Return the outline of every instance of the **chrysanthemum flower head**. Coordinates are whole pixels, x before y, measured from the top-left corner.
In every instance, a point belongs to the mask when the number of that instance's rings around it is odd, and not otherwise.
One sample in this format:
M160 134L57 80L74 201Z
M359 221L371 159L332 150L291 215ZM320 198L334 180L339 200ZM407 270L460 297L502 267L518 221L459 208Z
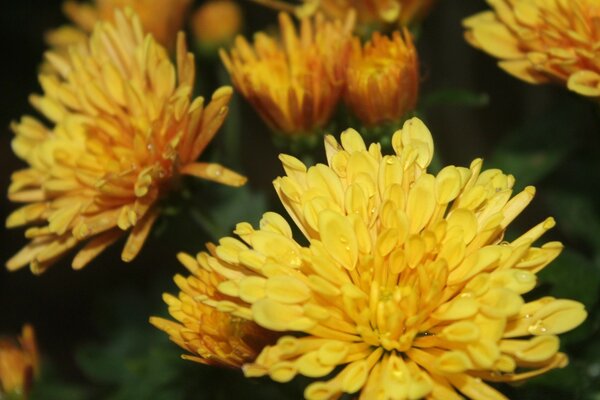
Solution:
M351 55L348 64L346 86L344 96L346 103L357 117L366 125L375 125L385 122L392 122L400 120L403 115L415 107L418 94L419 82L418 57L409 32L405 29L402 34L397 31L389 38L377 32L373 34L371 41L362 46L359 40L355 38Z
M529 83L540 83L553 82L566 85L570 90L585 96L600 97L600 70L598 44L600 13L600 4L595 0L551 0L541 1L519 0L487 0L493 10L481 12L463 21L466 31L466 39L472 45L499 59L499 66L510 74Z
M19 338L18 342L11 338L0 338L0 398L14 398L10 396L20 396L17 398L26 398L34 377L39 368L39 357L33 328L29 325L25 325Z
M235 45L230 52L221 51L221 57L231 76L233 84L252 105L268 125L276 132L291 135L309 134L322 127L329 121L342 93L345 76L345 69L350 48L351 31L353 24L353 14L349 14L345 22L338 20L332 22L326 21L322 15L301 20L299 33L297 32L289 15L281 12L279 19L282 43L262 32L255 34L254 47L250 45L241 35L236 38Z
M169 49L175 49L177 32L183 27L186 12L191 4L191 0L95 0L89 3L85 3L72 0L66 0L63 5L63 11L76 26L65 26L49 32L46 40L59 51L66 46L84 42L95 26L98 21L114 21L115 11L119 9L131 8L134 12L138 14L145 31L151 33L159 43Z
M286 176L275 179L274 186L286 209L309 243L303 245L292 237L292 229L282 216L267 212L257 230L247 223L238 223L235 232L242 239L224 238L199 265L216 276L217 294L195 300L280 334L276 343L265 347L254 361L242 366L248 377L266 376L283 383L299 375L322 379L307 386L304 397L311 399L334 399L344 393L359 394L362 399L383 398L408 399L459 399L463 397L485 400L506 398L484 381L518 381L567 364L566 354L560 353L558 335L579 325L587 316L582 304L571 300L546 297L526 301L522 296L536 286L536 274L560 253L563 245L553 241L538 247L532 244L555 223L550 218L510 242L503 237L507 227L532 199L535 191L530 187L512 197L513 177L495 169L481 171L482 160L475 160L469 168L448 166L435 175L426 172L434 152L431 134L419 119L410 119L391 139L396 155L383 155L377 143L367 147L358 133L350 129L341 134L341 144L329 135L325 142L328 165L320 164L308 168L295 157L281 155Z
M117 11L115 23L99 22L86 46L72 47L67 58L51 52L47 57L58 73L39 76L45 94L31 96L31 103L52 125L51 130L37 119L27 116L11 126L16 135L12 144L14 152L28 164L28 168L14 172L9 190L11 201L28 204L9 215L6 223L8 227L32 225L24 235L32 241L7 263L8 269L15 270L29 264L33 272L42 272L65 253L83 242L87 242L74 259L73 268L81 268L124 233L130 233L121 257L126 261L132 260L141 248L158 214L157 201L170 187L178 175L187 174L231 185L242 185L246 179L216 164L195 162L220 127L228 111L227 105L232 94L230 86L217 89L208 105L202 97L191 99L195 70L193 55L187 52L183 35L178 40L177 66L172 65L166 50L143 32L139 19L131 12L124 14Z
M255 359L262 348L271 342L276 335L260 327L252 321L226 312L227 308L214 308L201 302L205 299L225 300L226 296L219 293L217 287L225 278L210 270L207 263L212 262L206 253L199 253L196 258L182 252L177 257L192 275L186 278L177 274L174 280L181 291L177 297L165 293L163 298L169 307L169 312L178 322L156 317L149 318L151 323L168 334L171 340L190 353L182 356L183 358L205 364L233 368L239 368L244 364ZM214 245L209 245L209 250L214 253Z

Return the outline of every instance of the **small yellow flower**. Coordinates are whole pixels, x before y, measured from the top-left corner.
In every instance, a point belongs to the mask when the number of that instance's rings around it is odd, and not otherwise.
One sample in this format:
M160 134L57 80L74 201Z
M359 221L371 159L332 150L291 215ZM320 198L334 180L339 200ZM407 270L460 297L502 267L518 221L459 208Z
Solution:
M220 127L227 113L232 90L229 86L218 89L206 106L203 98L192 99L195 69L193 56L187 52L183 35L179 37L176 67L170 61L167 51L149 35L144 35L139 19L131 12L117 12L115 24L105 22L99 23L86 46L72 47L67 58L51 52L47 58L58 74L39 75L44 94L31 96L31 102L54 126L50 129L36 119L26 116L11 126L16 135L12 143L13 151L28 164L28 168L15 172L8 192L11 201L28 204L12 213L7 220L6 227L32 225L24 234L32 241L6 263L9 269L14 270L29 264L34 273L41 273L65 253L83 242L87 242L74 259L73 268L81 268L126 232L131 231L121 257L128 262L138 254L158 214L157 201L173 184L178 175L187 174L235 186L244 184L244 178L216 164L195 162Z
M200 6L193 14L191 18L191 27L196 40L202 48L215 49L223 45L228 45L241 30L243 20L241 10L238 4L231 0L210 0Z
M600 3L596 0L553 0L541 1L519 0L487 0L494 10L482 12L464 20L463 24L466 29L465 37L470 44L499 59L499 66L510 74L529 83L535 84L553 82L566 85L570 90L585 96L600 97L600 65L598 61L600 54L597 44L598 26L600 19Z
M299 5L291 1L279 0L253 0L258 3L273 8L294 13L299 16L307 16L317 12L321 12L331 19L341 19L351 10L355 10L357 14L357 22L356 29L362 33L401 26L408 26L420 22L429 12L435 0L305 0Z
M350 13L344 24L340 21L326 22L321 14L312 19L306 18L301 19L300 33L297 33L289 15L282 12L279 16L282 44L262 32L256 34L253 48L241 35L236 38L234 48L228 53L222 50L220 54L235 86L254 107L264 120L274 131L290 135L309 134L328 123L342 93L345 76L345 70L350 47L350 42L353 19Z
M186 13L192 0L95 0L90 3L84 3L71 0L66 0L63 5L63 11L76 26L65 26L49 32L47 36L48 43L59 50L75 43L83 43L94 28L97 22L101 20L114 22L115 10L120 9L130 8L139 16L144 30L152 34L159 43L171 50L175 48L177 32L183 28Z
M385 122L397 121L408 111L414 109L418 95L419 83L418 57L409 32L405 30L402 35L398 32L394 32L391 39L375 31L371 40L362 47L359 40L355 38L348 66L345 92L344 97L347 104L357 117L366 125L375 125Z
M33 328L29 325L25 325L22 330L22 334L17 343L14 340L6 338L0 338L0 398L4 398L3 395L14 396L18 396L18 398L26 398L32 383L34 375L38 372L39 364L39 357Z
M181 291L178 298L164 293L163 298L169 307L169 312L178 322L172 321L157 317L151 317L150 322L156 327L167 333L172 341L193 355L182 355L183 358L205 364L233 368L239 368L245 363L254 360L262 348L267 344L273 341L275 335L260 327L253 322L227 313L204 304L200 300L209 298L215 300L226 300L226 296L222 295L217 291L217 286L225 279L207 268L206 263L210 261L206 254L201 253L195 258L182 252L177 257L192 275L187 278L177 274L174 279ZM214 250L214 246L209 245L209 250Z
M235 232L241 239L223 238L210 254L199 255L199 266L214 276L218 293L195 300L280 334L276 344L265 347L254 361L243 366L246 377L267 376L284 383L299 375L326 379L310 384L304 392L306 399L334 399L345 393L356 394L362 399L385 398L408 399L424 398L493 400L506 398L484 381L509 382L526 379L567 364L567 356L559 351L559 334L577 327L587 316L584 306L576 301L546 297L525 301L523 295L536 287L536 275L562 251L562 244L555 242L532 246L555 222L550 218L513 240L504 239L505 229L532 200L535 189L529 187L512 197L514 178L495 169L481 171L482 160L474 160L469 168L448 166L435 175L426 172L433 155L432 135L419 119L411 119L391 138L395 155L382 155L379 143L367 147L358 133L350 129L341 134L341 145L330 135L325 140L328 165L318 164L307 169L298 159L284 154L280 157L287 175L274 180L275 189L289 214L307 239L304 245L293 239L291 226L278 214L266 213L256 231L249 223L238 223Z

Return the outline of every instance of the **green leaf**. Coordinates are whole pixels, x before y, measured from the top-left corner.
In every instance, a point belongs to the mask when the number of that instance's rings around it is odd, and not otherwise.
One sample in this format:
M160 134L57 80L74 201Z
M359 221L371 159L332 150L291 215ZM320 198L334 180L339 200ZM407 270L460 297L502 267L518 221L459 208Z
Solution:
M567 156L582 142L580 138L585 134L590 116L589 109L581 106L579 102L573 101L561 101L553 109L515 129L506 136L494 149L493 153L486 158L486 167L500 168L507 173L513 174L516 178L516 190L537 183L547 176L563 163Z
M78 384L65 381L56 369L54 365L51 364L45 359L40 368L41 372L39 377L35 379L32 389L29 395L29 400L54 400L58 399L65 400L83 400L91 398L90 393Z
M575 241L582 240L595 248L597 253L600 253L600 208L589 196L579 193L568 192L560 190L545 191L544 197L552 213L557 220L562 231Z
M229 236L237 223L242 222L249 222L255 224L261 217L264 212L268 211L267 198L265 193L255 191L248 185L238 188L233 188L222 186L216 187L213 193L216 197L216 201L209 207L196 207L191 210L191 214L196 223L202 226L211 235L214 240L218 239L224 236Z
M75 355L77 363L83 374L94 386L101 398L120 400L131 399L183 399L185 387L180 384L179 379L184 373L186 363L180 359L181 349L169 341L167 335L148 324L148 316L154 314L152 305L155 301L149 302L140 291L120 289L114 293L99 300L95 319L98 323L102 337L79 346ZM155 293L152 298L160 299L159 293Z
M510 385L506 393L510 399L533 400L544 399L548 400L555 399L553 400L575 399L580 398L585 379L581 373L580 367L576 367L570 365L565 368L552 370L538 377L522 383L521 382Z
M600 286L600 273L591 260L581 254L571 250L565 249L558 258L538 274L540 281L552 285L551 294L556 297L562 297L576 300L582 302L589 310L595 305L598 299L598 290Z
M563 298L575 300L584 304L589 314L592 312L598 303L598 297L600 286L600 272L591 260L579 253L566 249L556 260L538 274L541 285L549 286L548 294L558 298ZM561 342L566 345L580 343L592 337L597 329L594 316L590 314L583 324L571 331L561 335Z

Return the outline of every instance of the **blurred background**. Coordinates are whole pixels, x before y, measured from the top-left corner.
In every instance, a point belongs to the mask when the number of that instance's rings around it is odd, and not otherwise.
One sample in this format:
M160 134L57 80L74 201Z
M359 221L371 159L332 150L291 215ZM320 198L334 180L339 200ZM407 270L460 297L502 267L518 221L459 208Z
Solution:
M206 243L230 232L236 222L245 221L256 224L264 210L280 210L270 182L282 172L268 129L241 96L236 95L229 120L203 158L216 159L249 177L249 184L242 191L193 182L194 198L176 198L166 215L162 216L140 255L128 265L120 261L120 245L112 246L83 271L72 271L67 257L41 276L33 276L26 268L12 274L0 267L0 334L16 335L25 321L35 325L43 360L41 377L35 386L31 399L162 399L301 398L303 383L295 381L283 386L266 380L245 380L236 372L206 367L179 359L180 349L147 322L150 315L167 315L160 293L176 291L172 276L186 271L173 257L180 251L197 253ZM418 112L432 132L442 163L467 166L476 157L484 157L484 167L500 167L516 176L518 189L533 183L538 189L535 200L513 225L514 232L522 232L548 216L555 216L558 225L543 240L561 240L568 249L540 275L540 284L532 295L548 294L583 301L590 314L585 324L561 338L563 348L571 357L570 367L549 373L520 387L502 386L501 390L513 399L600 399L600 322L598 304L600 275L600 107L558 87L528 85L509 76L496 66L495 60L469 46L463 39L462 19L486 8L484 0L440 0L420 29L417 45L420 55L422 82ZM36 75L45 49L43 33L67 22L59 0L22 0L0 4L2 59L0 78L0 187L5 194L12 172L25 166L11 151L9 123L35 111L28 103L28 95L40 91ZM197 56L199 89L205 97L228 79L217 57ZM248 37L254 32L274 24L276 13L248 1L240 1L244 15L244 34ZM6 230L3 225L0 231L0 259L3 263L26 243L21 229ZM0 216L2 220L16 207L0 196ZM238 150L229 148L233 137Z

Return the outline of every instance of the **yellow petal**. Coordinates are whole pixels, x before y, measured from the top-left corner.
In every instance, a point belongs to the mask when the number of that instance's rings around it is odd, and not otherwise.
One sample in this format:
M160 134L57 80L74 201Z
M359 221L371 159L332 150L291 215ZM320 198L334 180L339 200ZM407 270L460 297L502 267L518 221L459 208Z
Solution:
M351 270L355 268L358 257L358 246L356 237L353 228L349 219L344 217L333 211L325 210L319 214L319 231L325 248L332 258L339 262L345 268Z
M180 170L182 174L192 175L201 178L236 187L244 185L247 179L243 176L236 173L216 163L189 163Z
M498 23L488 23L488 24L475 27L471 32L478 45L485 51L498 58L505 59L518 59L523 57L524 55L520 49L517 40L505 25Z

